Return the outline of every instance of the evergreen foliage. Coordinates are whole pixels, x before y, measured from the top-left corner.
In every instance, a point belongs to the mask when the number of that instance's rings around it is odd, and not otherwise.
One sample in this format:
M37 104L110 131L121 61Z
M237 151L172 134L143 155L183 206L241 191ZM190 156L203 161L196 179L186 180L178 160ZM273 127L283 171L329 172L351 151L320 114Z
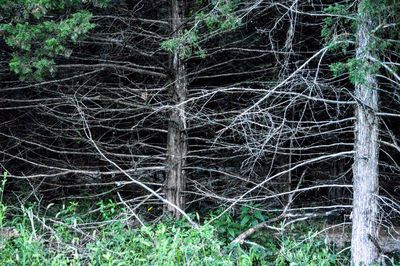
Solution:
M375 62L372 58L369 62L358 62L353 56L345 60L345 62L338 62L332 63L329 67L334 76L338 76L345 73L349 74L349 79L352 84L359 83L363 83L366 73L378 73L380 70L392 72L390 74L396 73L397 70L391 66L386 69L382 69L381 63L377 58L383 58L394 51L399 51L400 46L398 41L400 29L399 22L400 2L395 0L375 1L361 1L361 6L359 10L365 10L369 12L378 27L373 31L372 42L372 49L376 55ZM331 51L334 52L341 51L344 56L348 55L351 45L355 43L356 39L355 35L359 22L359 17L358 10L352 10L356 7L351 0L346 4L337 4L331 5L323 11L330 15L324 19L324 23L321 34Z
M2 15L0 27L0 33L5 39L6 43L13 51L13 56L10 62L10 69L22 79L31 78L38 80L42 79L49 74L54 74L55 70L55 60L57 56L70 57L73 48L68 46L69 43L75 44L96 26L90 22L92 14L88 11L80 10L87 1L80 1L76 0L66 1L41 0L27 1L23 0L15 1L2 0L0 4L0 11ZM91 1L93 5L104 6L107 4L107 0L100 1Z
M201 47L202 37L211 34L220 34L226 32L232 31L239 27L241 23L241 19L235 14L235 10L238 8L240 1L236 0L229 0L227 1L211 1L211 3L203 7L203 1L197 1L193 8L190 11L193 20L191 24L193 25L190 29L186 29L182 35L178 37L165 40L160 44L162 49L170 53L174 53L179 47L181 50L181 58L188 58L193 55L197 56L203 59L206 57L206 52Z

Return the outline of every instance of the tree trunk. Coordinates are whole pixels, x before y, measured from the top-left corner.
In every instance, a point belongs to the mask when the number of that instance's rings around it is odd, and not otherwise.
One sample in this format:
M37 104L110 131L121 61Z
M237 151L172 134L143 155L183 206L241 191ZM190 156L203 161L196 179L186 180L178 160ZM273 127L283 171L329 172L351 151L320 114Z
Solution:
M186 186L186 181L185 166L187 151L186 124L185 107L184 102L187 98L187 83L185 65L182 56L183 48L181 43L172 56L172 70L175 78L171 87L171 99L174 105L174 109L170 112L167 142L167 163L165 189L165 196L167 200L173 203L180 208L184 210L185 206L185 199L183 193ZM172 18L172 29L174 38L181 36L183 31L182 26L182 19L184 12L184 8L180 6L179 0L171 0ZM164 210L178 219L182 215L174 207L167 205Z
M355 93L357 100L355 130L355 153L353 169L353 217L351 250L352 254L352 265L372 265L378 262L379 256L378 248L376 242L378 225L377 221L378 215L378 204L377 200L378 188L378 174L379 176L378 164L379 144L378 146L379 130L379 123L376 113L378 110L378 87L376 79L370 69L371 66L369 58L373 53L371 34L374 26L371 16L361 3L359 7L359 23L357 35L357 45L356 56L357 62L368 69L363 74L362 81L355 83Z

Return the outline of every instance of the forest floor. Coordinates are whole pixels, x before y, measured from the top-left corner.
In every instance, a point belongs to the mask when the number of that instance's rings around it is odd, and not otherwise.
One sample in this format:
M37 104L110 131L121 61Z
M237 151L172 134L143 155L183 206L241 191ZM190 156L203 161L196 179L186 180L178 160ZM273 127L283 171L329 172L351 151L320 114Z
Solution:
M148 205L135 209L114 199L102 200L69 200L47 203L43 200L25 201L20 196L4 195L0 191L0 265L163 265L279 265L349 265L350 251L347 245L329 240L326 234L328 221L324 219L299 222L283 228L283 223L278 222L265 229L257 231L246 239L241 245L234 243L238 235L260 223L267 221L274 217L257 204L249 204L227 211L222 208L204 209L202 213L193 212L188 215L201 226L195 228L185 220L173 220L162 215L162 205ZM400 260L395 256L387 257L388 265L400 265Z
M348 264L348 250L338 253L333 248L326 245L323 238L316 235L318 226L304 223L291 228L283 233L266 231L261 231L246 240L243 245L231 244L234 238L257 221L268 220L268 216L243 206L238 214L226 213L212 223L207 223L222 212L218 210L207 214L207 219L200 219L198 214L190 215L201 222L200 228L193 228L185 220L175 221L166 219L142 225L132 217L128 217L125 208L120 208L111 200L106 202L100 201L95 209L76 201L58 205L54 204L43 209L36 204L22 207L1 206L0 221L0 265L344 265Z

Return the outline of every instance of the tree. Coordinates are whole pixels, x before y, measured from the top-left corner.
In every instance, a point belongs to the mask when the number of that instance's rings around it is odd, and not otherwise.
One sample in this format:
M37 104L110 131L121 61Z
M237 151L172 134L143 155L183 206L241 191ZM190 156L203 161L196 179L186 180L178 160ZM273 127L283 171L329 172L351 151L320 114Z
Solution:
M186 73L186 66L184 60L184 53L185 49L184 44L178 42L176 47L173 52L171 65L173 78L170 85L171 102L173 106L168 119L167 152L165 191L166 199L182 209L185 209L185 198L184 193L186 186L186 170L185 170L188 145L187 138L187 123L185 107L188 93L188 85ZM184 16L186 12L185 1L175 0L171 0L171 22L172 38L179 39L183 36L184 28ZM182 215L177 210L169 205L166 205L166 210L178 218Z
M239 19L234 13L238 6L238 2L234 0L219 2L214 2L203 4L202 1L195 3L189 11L187 1L175 0L170 0L171 16L170 21L172 33L169 39L161 43L162 48L171 54L170 65L173 80L168 85L170 92L170 101L172 105L168 120L167 150L165 191L166 199L172 202L181 209L185 209L185 195L182 193L186 190L187 176L188 134L190 129L188 116L189 112L186 105L191 102L190 91L188 79L188 74L194 74L187 71L188 64L196 59L202 61L207 57L206 51L208 45L212 47L209 43L208 39L216 35L235 30L239 25ZM179 219L180 213L170 206L166 206L166 210ZM204 49L199 44L206 46Z
M358 8L358 24L356 46L356 61L364 71L358 73L361 77L355 81L355 96L357 100L356 111L355 134L355 148L353 171L353 197L352 226L352 242L351 246L352 262L353 265L372 265L377 262L380 255L378 249L377 243L378 221L378 203L377 199L379 187L379 120L376 113L379 111L378 96L378 84L375 76L373 63L370 58L375 56L372 33L376 26L371 10L370 1L364 0L359 3Z
M350 84L354 86L355 111L354 138L353 186L352 237L352 265L373 265L379 261L381 255L377 233L382 222L384 214L378 212L383 210L378 201L385 203L387 196L379 195L379 179L384 176L390 162L386 163L388 153L386 149L396 148L397 144L390 144L394 140L392 130L388 126L391 122L389 117L395 117L395 102L391 98L398 93L392 92L390 87L398 82L398 77L391 61L397 58L396 52L397 48L394 40L398 38L394 30L397 26L396 17L399 11L397 1L370 1L366 0L357 2L357 6L350 3L330 5L326 10L333 16L337 16L336 23L332 17L325 18L325 26L322 32L323 37L334 36L330 45L337 51L341 49L344 57L342 62L330 65L331 70L337 75L348 71ZM355 51L348 49L353 43L355 47ZM392 136L392 140L387 141L388 135ZM354 57L346 58L350 52ZM387 113L382 113L382 109L386 109ZM354 7L354 13L349 12ZM381 154L386 159L380 159ZM395 158L389 155L389 160ZM382 130L380 124L385 126ZM385 57L387 62L382 62Z

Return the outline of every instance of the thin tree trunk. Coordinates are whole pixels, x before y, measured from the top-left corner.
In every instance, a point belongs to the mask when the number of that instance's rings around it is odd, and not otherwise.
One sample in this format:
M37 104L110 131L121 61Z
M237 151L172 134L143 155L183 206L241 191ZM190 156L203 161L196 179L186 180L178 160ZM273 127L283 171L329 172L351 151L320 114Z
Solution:
M165 195L166 199L173 203L181 209L185 210L185 199L183 193L186 186L186 176L184 168L186 160L187 150L186 125L185 106L183 103L187 98L187 83L185 65L182 58L182 48L180 45L173 54L172 68L175 79L171 87L171 97L172 101L175 106L170 115L167 142L167 164L165 188ZM180 4L178 0L171 0L172 18L172 25L173 37L179 37L182 33L182 20L184 9ZM182 215L173 207L166 205L165 211L178 219Z
M378 179L379 172L378 167L378 161L379 147L378 143L379 133L379 123L376 113L379 107L378 102L378 86L375 78L371 71L367 69L361 82L356 82L355 88L355 92L358 102L356 109L355 136L355 155L353 169L353 217L351 250L352 254L352 265L372 265L378 262L379 256L378 248L376 242L378 225L377 221L378 215L378 206L377 197L379 184ZM369 58L373 53L371 34L374 26L371 16L366 9L361 7L361 3L359 9L359 14L360 20L357 35L357 41L356 60L363 66L370 67Z

